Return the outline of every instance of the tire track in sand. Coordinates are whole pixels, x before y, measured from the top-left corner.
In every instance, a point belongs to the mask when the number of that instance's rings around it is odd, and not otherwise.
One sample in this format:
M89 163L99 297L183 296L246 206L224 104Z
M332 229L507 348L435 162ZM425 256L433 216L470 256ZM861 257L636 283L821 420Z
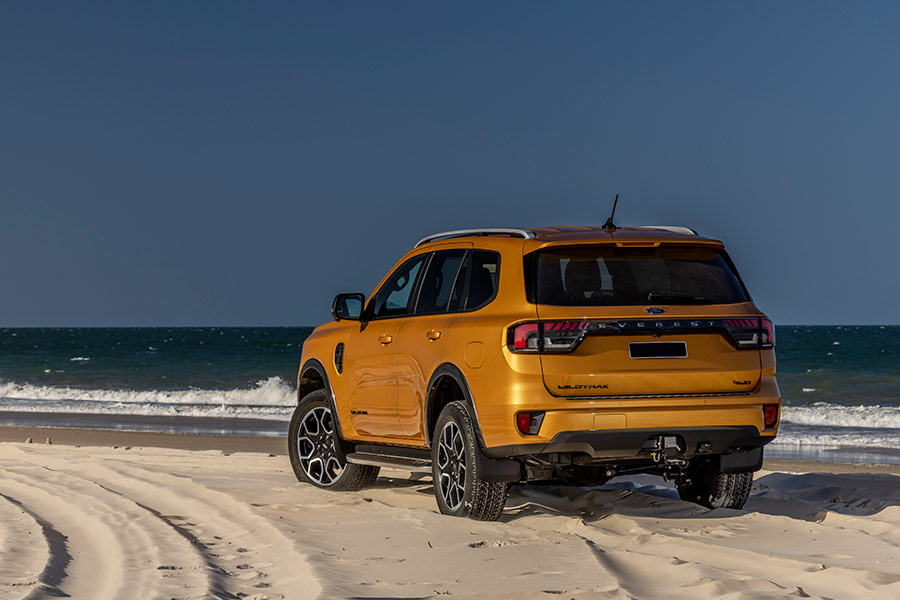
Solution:
M6 468L3 473L3 486L37 521L46 523L61 536L69 559L63 570L51 569L59 576L53 594L40 594L36 596L65 595L99 600L129 598L136 600L166 596L178 598L215 596L203 569L204 563L196 549L163 522L145 512L127 499L103 490L90 482L48 469L26 465L14 469ZM174 561L178 569L166 570L164 560ZM51 548L48 568L52 568L54 554Z
M16 499L0 492L0 497L13 506L6 505L0 512L0 522L4 527L0 540L13 542L0 549L0 563L3 567L0 573L11 593L22 592L17 597L33 600L46 596L65 596L58 587L66 575L66 568L71 559L66 543L66 537ZM39 528L41 532L43 544L35 544L35 532ZM6 568L6 565L16 565L13 569ZM33 548L32 545L39 545L40 549Z
M184 477L142 468L131 461L110 460L101 464L70 460L58 455L21 452L22 459L11 465L0 463L0 482L19 487L17 495L25 506L36 508L38 513L55 515L53 525L76 545L72 571L60 590L75 597L108 598L249 598L316 598L321 590L304 557L275 526L227 493L211 490ZM101 577L87 578L84 572L75 573L88 560L105 572L101 579L120 583L99 591L93 587ZM77 524L90 522L90 533Z

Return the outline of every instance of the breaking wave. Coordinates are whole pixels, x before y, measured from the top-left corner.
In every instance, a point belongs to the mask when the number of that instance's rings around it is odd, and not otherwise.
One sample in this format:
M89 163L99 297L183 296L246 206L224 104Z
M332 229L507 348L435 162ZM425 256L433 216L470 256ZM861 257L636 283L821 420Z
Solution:
M88 389L44 386L0 381L0 411L38 412L207 417L227 417L288 420L296 403L296 392L293 386L280 377L271 377L257 382L253 387L225 390L200 389L168 390Z
M784 405L783 410L782 420L793 424L814 426L868 428L879 429L900 429L900 406L861 405L855 406L847 406L821 402L809 405L801 406Z

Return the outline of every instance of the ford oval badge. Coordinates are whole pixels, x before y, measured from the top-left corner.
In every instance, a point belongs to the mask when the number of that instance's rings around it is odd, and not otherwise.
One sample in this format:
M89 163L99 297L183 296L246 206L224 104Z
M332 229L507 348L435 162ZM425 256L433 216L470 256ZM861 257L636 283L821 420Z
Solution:
M650 307L646 309L645 308L645 312L649 314L656 315L666 313L666 310L660 307Z

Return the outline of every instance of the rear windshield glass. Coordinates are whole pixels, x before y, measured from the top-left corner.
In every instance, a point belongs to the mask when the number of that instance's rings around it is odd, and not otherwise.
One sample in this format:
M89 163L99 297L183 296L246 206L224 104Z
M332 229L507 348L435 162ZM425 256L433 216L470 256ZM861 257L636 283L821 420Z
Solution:
M654 248L623 248L611 246L556 248L538 252L534 264L534 297L539 304L568 306L604 306L660 304L725 304L745 302L748 298L727 257L720 250L696 247L661 246Z

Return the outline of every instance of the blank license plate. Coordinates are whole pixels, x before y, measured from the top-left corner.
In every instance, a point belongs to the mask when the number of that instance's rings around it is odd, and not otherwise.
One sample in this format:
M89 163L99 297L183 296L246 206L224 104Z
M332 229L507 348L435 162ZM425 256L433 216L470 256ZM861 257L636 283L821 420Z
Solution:
M686 358L687 354L686 343L682 341L667 341L665 342L631 342L628 344L629 350L629 356L634 359L645 358Z

